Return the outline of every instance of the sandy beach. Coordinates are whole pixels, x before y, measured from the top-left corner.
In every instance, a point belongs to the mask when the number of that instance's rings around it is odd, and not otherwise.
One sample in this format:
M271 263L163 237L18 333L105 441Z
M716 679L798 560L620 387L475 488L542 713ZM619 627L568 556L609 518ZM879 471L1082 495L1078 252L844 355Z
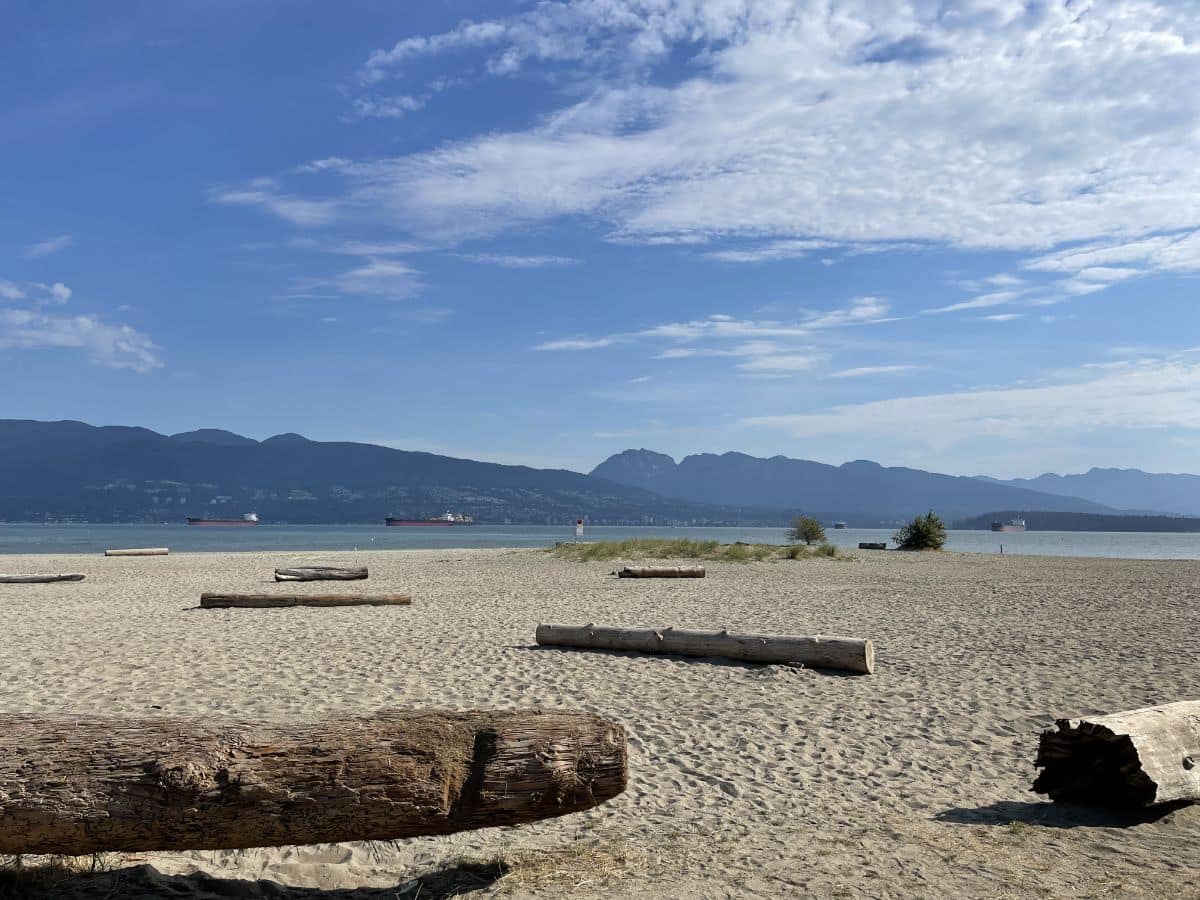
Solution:
M183 554L150 558L11 556L0 558L5 572L87 572L81 584L0 585L5 627L0 635L0 708L2 712L206 716L291 722L392 707L582 709L610 717L629 729L631 780L624 795L590 812L525 826L395 842L107 857L104 872L58 883L59 896L192 896L429 899L460 885L480 896L599 897L1200 897L1200 806L1137 817L1054 806L1029 791L1038 733L1056 718L1200 698L1200 563L949 554L856 553L852 559L710 564L705 580L617 580L611 564L563 561L541 551ZM876 644L877 674L852 677L802 669L532 647L534 627L544 621L676 626L870 637ZM350 591L410 591L412 607L199 610L201 591ZM273 567L305 564L368 565L372 578L348 586L274 584Z

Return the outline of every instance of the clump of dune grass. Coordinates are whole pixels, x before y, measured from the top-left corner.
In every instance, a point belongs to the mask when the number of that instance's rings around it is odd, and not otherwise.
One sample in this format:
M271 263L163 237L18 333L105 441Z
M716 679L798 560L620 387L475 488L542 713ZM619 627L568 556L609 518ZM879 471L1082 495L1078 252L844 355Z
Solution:
M560 543L550 550L555 556L584 562L595 561L646 559L686 559L737 562L792 560L816 557L843 558L837 548L828 543L813 547L798 544L792 545L754 544L745 543L721 544L716 541L699 541L686 538L636 538L622 541Z
M64 893L83 877L112 872L120 859L112 854L96 853L77 857L57 855L29 857L13 856L0 857L0 900L27 900L56 897Z

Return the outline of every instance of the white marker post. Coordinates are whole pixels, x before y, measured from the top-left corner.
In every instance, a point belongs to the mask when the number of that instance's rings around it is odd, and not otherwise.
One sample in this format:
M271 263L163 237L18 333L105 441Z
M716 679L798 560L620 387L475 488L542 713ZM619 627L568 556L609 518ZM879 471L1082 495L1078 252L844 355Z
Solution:
M584 522L583 518L577 518L575 525L575 534L576 538L581 538L584 533Z

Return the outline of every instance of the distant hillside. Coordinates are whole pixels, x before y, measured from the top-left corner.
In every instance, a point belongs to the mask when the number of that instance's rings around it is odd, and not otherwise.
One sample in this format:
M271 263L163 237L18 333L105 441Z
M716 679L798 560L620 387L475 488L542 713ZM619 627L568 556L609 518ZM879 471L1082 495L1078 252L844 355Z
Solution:
M320 523L379 522L387 515L426 517L450 510L474 516L480 523L564 524L583 514L593 523L785 525L786 515L777 511L722 507L686 501L669 501L643 490L568 471L493 464L356 443L311 441L297 434L280 435L260 442L217 429L202 429L168 437L143 428L96 427L77 422L0 421L0 521L85 520L99 522L182 522L186 516L236 516L256 510L264 522Z
M693 502L727 505L737 504L785 510L825 511L847 519L850 524L877 524L876 518L906 518L931 508L947 518L973 516L990 509L1010 508L1103 513L1113 509L1085 499L1059 496L970 477L949 476L908 468L889 468L861 459L838 466L777 456L765 459L737 453L691 455L676 463L671 457L644 449L617 453L593 469L591 475Z
M1148 473L1137 469L1093 468L1086 473L1073 475L1044 474L1035 478L1002 481L988 478L980 479L993 483L1035 490L1056 495L1066 495L1085 498L1094 502L1121 509L1150 510L1181 515L1200 515L1200 476L1189 474L1164 474Z
M989 529L992 521L1008 521L1016 517L1024 518L1030 531L1145 532L1174 532L1193 533L1200 532L1200 518L1188 517L1131 515L1126 514L1102 515L1081 513L1002 510L954 522L951 527L959 529Z

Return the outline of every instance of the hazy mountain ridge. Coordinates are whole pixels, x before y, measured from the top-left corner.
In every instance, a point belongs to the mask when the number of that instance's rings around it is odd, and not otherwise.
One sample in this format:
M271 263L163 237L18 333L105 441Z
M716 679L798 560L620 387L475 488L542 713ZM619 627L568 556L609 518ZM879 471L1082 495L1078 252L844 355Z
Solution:
M1200 515L1200 475L1180 473L1150 473L1137 469L1107 468L1093 468L1085 473L1065 476L1051 473L1046 473L1035 478L1002 480L981 476L980 480L1009 486L1027 488L1057 495L1071 495L1121 509L1150 510L1178 515Z
M760 458L737 452L693 454L676 463L670 456L643 449L617 453L591 471L594 476L651 490L669 497L724 505L736 498L739 503L758 507L794 510L832 510L849 519L882 515L902 519L929 508L951 518L975 516L988 510L1010 508L1064 512L1112 513L1114 509L1087 499L1047 493L965 476L950 476L902 467L885 467L872 461L856 460L837 466L779 456Z
M295 434L278 435L260 442L224 431L207 428L168 437L143 428L97 427L73 421L50 423L0 419L0 518L9 520L84 519L92 521L182 521L187 515L227 517L256 510L264 521L311 522L380 522L386 514L421 518L451 509L493 523L565 524L584 514L592 521L620 523L783 524L787 516L771 511L723 508L684 501L669 501L643 490L572 472L495 464L349 442L316 442Z

